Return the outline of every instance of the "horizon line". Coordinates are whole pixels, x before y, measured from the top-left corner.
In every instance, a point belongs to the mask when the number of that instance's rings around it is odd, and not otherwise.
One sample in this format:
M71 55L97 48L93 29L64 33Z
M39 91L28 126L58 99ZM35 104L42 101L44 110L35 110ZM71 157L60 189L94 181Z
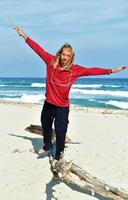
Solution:
M77 79L81 79L85 78L88 79L86 78L95 79L93 78L100 79L127 79L127 77L96 77L92 76L94 77L84 76L86 77L80 77ZM14 76L15 77L11 76L6 76L8 77L2 76L4 77L0 77L1 78L47 78L45 77L32 77L34 76L30 77L26 76L24 77L16 76L18 77Z

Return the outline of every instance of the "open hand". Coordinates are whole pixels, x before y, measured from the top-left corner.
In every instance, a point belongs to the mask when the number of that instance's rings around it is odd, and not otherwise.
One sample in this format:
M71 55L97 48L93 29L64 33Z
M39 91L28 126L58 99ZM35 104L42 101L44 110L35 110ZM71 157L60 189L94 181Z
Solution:
M116 68L111 70L113 72L111 73L116 73L126 69L127 67L128 69L128 66L120 66Z
M18 27L15 27L16 32L20 35L19 36L23 37L26 41L27 36L26 35L21 28L17 26Z

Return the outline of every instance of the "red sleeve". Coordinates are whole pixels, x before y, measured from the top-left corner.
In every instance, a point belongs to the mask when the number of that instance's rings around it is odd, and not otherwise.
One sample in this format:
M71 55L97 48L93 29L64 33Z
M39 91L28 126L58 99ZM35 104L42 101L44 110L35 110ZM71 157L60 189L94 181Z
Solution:
M46 64L50 63L49 62L49 60L50 62L53 57L53 55L52 55L47 52L39 45L34 41L28 37L27 38L25 41L37 54L41 57Z
M103 75L111 74L110 73L110 69L105 69L97 67L89 68L84 67L77 65L76 64L74 71L75 71L75 75L76 77L87 76Z

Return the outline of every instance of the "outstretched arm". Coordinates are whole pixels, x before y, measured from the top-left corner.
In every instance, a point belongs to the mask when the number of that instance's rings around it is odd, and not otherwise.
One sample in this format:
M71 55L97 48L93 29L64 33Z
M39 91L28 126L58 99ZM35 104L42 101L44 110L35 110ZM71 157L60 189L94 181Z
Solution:
M74 76L75 75L76 77L87 76L92 76L101 75L105 75L119 72L127 68L127 66L121 66L114 69L106 69L97 67L89 68L84 67L77 65L76 64L75 70L76 68Z
M24 39L27 44L40 56L47 65L51 60L53 57L52 55L47 52L38 44L27 36L24 32L20 27L16 27L15 29L16 31L19 35L20 36Z

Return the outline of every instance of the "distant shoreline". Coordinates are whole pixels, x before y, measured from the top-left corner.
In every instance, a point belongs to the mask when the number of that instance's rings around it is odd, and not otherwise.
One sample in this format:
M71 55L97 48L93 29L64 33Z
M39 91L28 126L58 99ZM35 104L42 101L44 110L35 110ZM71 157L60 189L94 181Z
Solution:
M91 77L87 76L85 77L81 77L78 79L128 79L127 77L109 77L111 76L107 77L95 77L97 76L93 77L95 76ZM36 79L46 79L46 77L0 77L0 79L4 78L2 79L6 78L4 79L11 78L15 79L19 78L23 79L24 78L31 79L35 78Z
M88 113L88 112L90 113L94 113L109 114L124 114L128 116L128 110L119 109L103 108L95 108L89 107L79 106L72 104L70 104L70 109L74 111L80 111ZM43 105L44 104L36 103L32 103L24 102L16 101L0 100L0 104L9 105L14 105L28 107L37 106L42 107Z

